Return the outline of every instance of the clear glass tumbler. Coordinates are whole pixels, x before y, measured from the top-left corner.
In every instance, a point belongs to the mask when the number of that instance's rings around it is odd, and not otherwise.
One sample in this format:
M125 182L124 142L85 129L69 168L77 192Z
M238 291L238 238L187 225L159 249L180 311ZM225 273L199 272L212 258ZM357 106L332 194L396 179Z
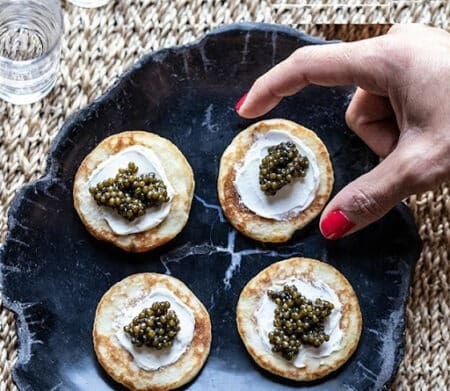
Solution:
M108 3L111 0L69 0L69 2L70 2L77 6L87 8L94 8L102 6Z
M63 18L59 0L0 0L0 98L16 104L25 104L34 102L40 99L50 92L54 85L60 68L61 46L61 39L63 32Z

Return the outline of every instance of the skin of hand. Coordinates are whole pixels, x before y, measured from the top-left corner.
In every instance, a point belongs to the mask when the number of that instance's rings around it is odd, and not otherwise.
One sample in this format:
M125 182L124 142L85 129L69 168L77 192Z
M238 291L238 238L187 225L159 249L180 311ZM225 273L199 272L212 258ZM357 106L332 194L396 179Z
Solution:
M410 25L394 25L386 35L356 42L301 47L285 60L257 79L247 94L242 97L235 107L239 115L246 118L254 118L266 113L277 105L283 97L292 95L308 85L333 86L354 84L358 86L346 113L346 123L382 160L375 168L347 185L331 200L322 213L320 227L322 234L329 239L336 239L354 232L382 217L396 204L409 195L429 190L450 179L450 34L442 30L414 24Z

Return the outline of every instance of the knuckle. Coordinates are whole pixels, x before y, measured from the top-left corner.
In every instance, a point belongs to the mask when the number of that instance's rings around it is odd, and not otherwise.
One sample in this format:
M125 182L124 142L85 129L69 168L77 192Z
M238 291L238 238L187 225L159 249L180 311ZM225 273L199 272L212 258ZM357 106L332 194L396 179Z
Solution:
M357 133L361 132L364 128L371 120L369 114L364 106L364 98L365 94L364 90L358 88L355 93L345 113L345 120L350 129L351 129Z
M355 105L353 101L352 101L348 107L345 113L345 120L350 129L354 130L358 128L360 124L360 118L358 114L357 115L357 110L355 109Z
M278 89L279 88L273 86L270 80L260 79L258 89L265 95L271 96L273 97L282 98L283 96L282 91Z
M310 45L306 45L308 46L304 46L297 49L293 52L292 57L295 60L299 60L303 61L304 59L314 55L316 48L317 47Z
M383 48L384 56L383 60L386 71L390 72L398 78L397 82L402 81L410 76L410 72L416 64L417 60L417 52L414 48L414 44L410 41L406 41L400 37L393 39L387 39L380 41ZM392 81L395 82L396 78Z
M363 216L367 216L371 218L378 218L385 214L385 209L379 201L371 193L360 188L356 188L353 192L351 196L351 200L353 208L355 214Z
M423 142L418 142L413 145L410 145L408 149L403 150L399 158L398 173L401 181L410 194L428 190L436 186L442 181L446 180L448 176L450 163L450 159L448 159L448 151L441 147L441 143Z
M425 156L424 151L431 150L424 141L422 137L414 137L406 143L402 143L398 158L397 173L400 182L410 189L411 194L419 187L433 176L433 167L434 165L432 156Z
M388 34L395 34L407 32L413 29L415 29L414 24L402 23L396 23L395 25L394 23L388 31Z
M403 154L399 160L397 168L397 174L399 181L405 184L405 186L410 187L412 190L415 186L415 185L421 182L421 176L420 172L422 171L420 167L420 155L411 150L409 153Z
M264 88L264 81L263 76L259 76L254 82L253 84L253 88L257 90L260 90Z
M293 62L297 62L302 61L305 56L305 49L308 47L302 47L295 50L290 57Z
M303 66L307 66L310 64L314 64L316 57L317 59L318 51L318 47L312 45L310 46L304 46L294 51L290 58L294 65L298 67Z
M397 23L393 25L392 25L387 34L406 33L417 32L421 32L426 30L430 28L429 27L421 24L415 23Z
M404 28L402 24L396 24L392 25L388 32L388 34L395 34L400 32L403 31L403 27Z
M258 77L255 81L253 85L254 90L258 91L261 94L273 96L279 96L276 90L273 89L270 84L270 81L266 79L265 75Z

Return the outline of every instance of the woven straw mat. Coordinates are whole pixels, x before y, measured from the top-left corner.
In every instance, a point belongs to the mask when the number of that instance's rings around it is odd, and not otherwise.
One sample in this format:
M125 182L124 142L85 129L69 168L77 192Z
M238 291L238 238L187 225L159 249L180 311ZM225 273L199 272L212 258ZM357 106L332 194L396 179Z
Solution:
M144 54L160 48L191 41L217 25L241 21L257 21L286 23L312 34L330 39L354 40L382 34L389 30L389 25L304 25L304 23L386 23L408 21L420 21L447 28L450 11L449 1L397 2L364 0L341 2L330 0L320 2L310 1L220 1L214 0L140 1L123 0L111 2L103 8L87 10L64 3L65 25L62 68L56 87L44 100L32 105L16 106L0 101L2 124L0 131L0 241L5 238L7 219L7 209L17 189L40 176L44 170L47 152L55 134L69 115L85 106L113 84L118 76ZM424 245L423 252L417 266L407 313L409 318L406 336L406 354L393 387L396 390L444 390L450 388L449 363L449 284L450 202L449 187L444 184L435 190L409 198L408 204L414 214ZM1 307L0 322L0 391L16 389L11 379L11 370L17 357L14 315ZM304 3L305 7L289 7L285 4Z

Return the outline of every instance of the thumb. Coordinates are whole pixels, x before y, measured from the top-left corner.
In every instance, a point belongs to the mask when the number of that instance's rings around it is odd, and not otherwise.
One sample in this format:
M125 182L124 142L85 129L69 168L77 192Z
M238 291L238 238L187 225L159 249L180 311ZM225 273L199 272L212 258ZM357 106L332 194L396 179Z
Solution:
M320 229L323 235L328 239L338 239L346 235L357 231L382 217L396 204L408 195L408 185L406 176L402 176L398 157L396 150L371 171L358 178L349 184L338 193L331 201L323 211L320 223Z

